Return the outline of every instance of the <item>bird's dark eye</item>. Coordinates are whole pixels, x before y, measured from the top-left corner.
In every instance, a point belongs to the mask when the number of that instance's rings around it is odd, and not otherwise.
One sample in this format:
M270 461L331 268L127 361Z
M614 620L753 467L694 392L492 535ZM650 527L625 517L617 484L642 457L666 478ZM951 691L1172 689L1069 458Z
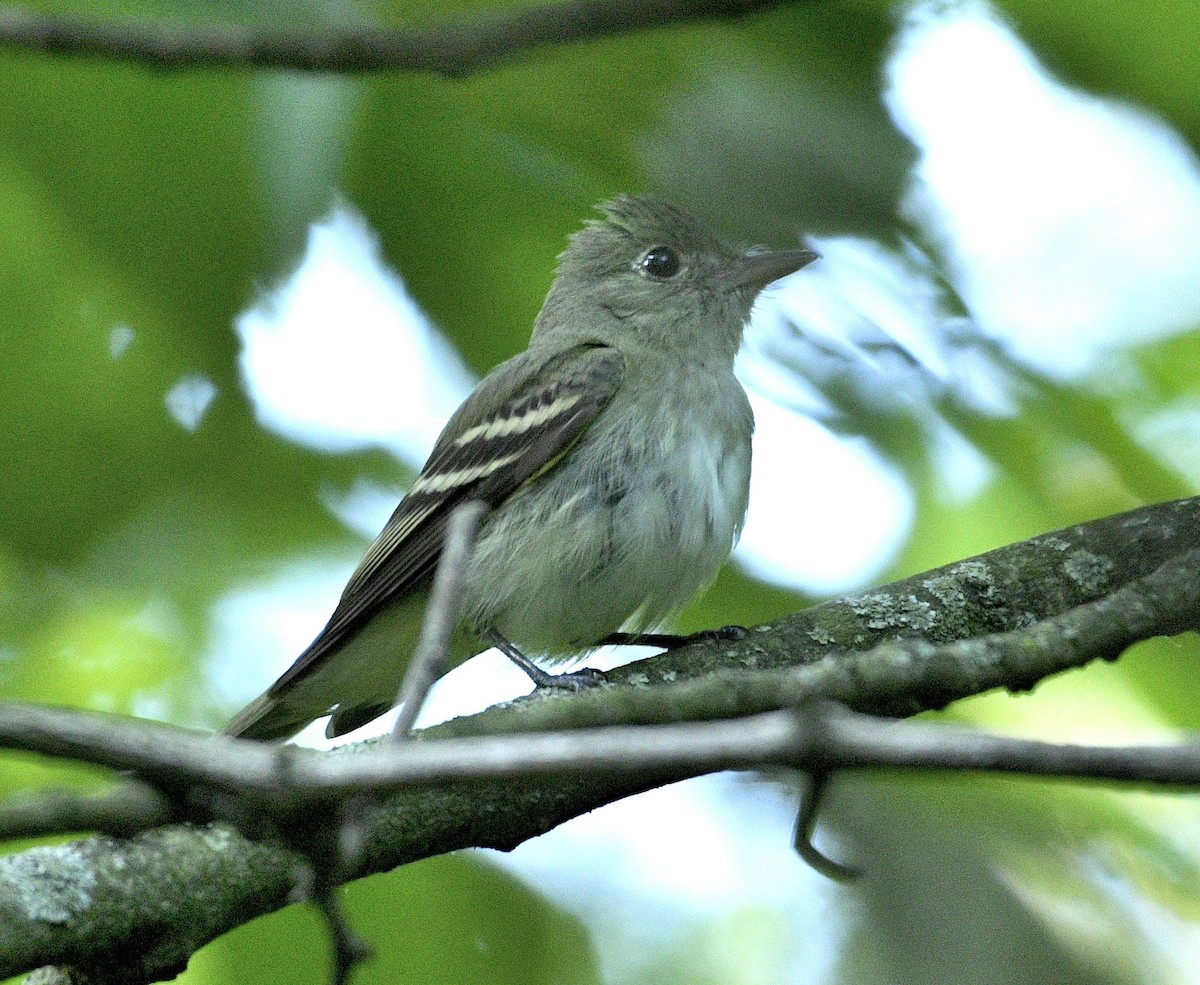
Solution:
M645 252L637 262L636 269L644 275L654 279L663 280L668 279L678 274L682 266L678 253L670 247L664 246L655 246Z

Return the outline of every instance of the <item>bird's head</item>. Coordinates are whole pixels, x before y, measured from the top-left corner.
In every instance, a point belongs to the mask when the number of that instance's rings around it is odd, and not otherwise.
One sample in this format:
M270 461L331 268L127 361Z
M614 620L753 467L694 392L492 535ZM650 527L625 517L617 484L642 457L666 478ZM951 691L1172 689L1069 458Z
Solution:
M732 360L756 296L768 284L814 261L819 255L804 249L778 251L736 248L682 208L649 196L620 195L600 206L602 216L575 234L559 260L557 277L535 328L534 341L543 333L593 334L596 340L628 350L643 345L693 358L711 357Z

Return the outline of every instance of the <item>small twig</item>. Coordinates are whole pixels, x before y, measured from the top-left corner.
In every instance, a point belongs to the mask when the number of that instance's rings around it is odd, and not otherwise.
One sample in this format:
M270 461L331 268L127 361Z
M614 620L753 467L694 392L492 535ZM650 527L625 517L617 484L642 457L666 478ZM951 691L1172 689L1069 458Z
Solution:
M828 788L830 774L823 770L814 770L809 777L809 787L801 796L793 836L793 846L801 859L818 872L833 881L848 882L858 879L862 874L859 868L836 861L819 850L813 840L822 800Z
M737 17L782 4L783 0L658 0L650 5L641 0L577 0L573 2L490 12L480 18L448 20L427 28L387 30L369 26L341 30L325 27L308 31L271 31L236 25L204 26L174 22L84 20L13 7L0 8L0 44L44 53L138 63L159 69L218 67L264 68L351 74L381 71L427 72L446 77L460 77L519 58L532 51L675 24Z
M353 969L358 963L371 957L374 952L369 943L354 931L347 918L338 895L338 886L331 881L324 880L317 876L314 880L314 887L311 898L328 929L333 953L332 985L348 985Z
M346 881L361 852L361 825L358 818L359 798L329 800L320 811L292 813L277 830L275 838L299 853L303 859L297 871L297 892L317 908L328 931L332 954L331 985L348 985L354 968L374 953L370 944L355 932L345 912L339 893L339 886ZM285 768L289 773L296 764L289 760Z
M407 670L396 700L400 710L391 734L395 741L408 738L430 690L446 669L451 637L456 626L463 579L472 554L479 526L488 509L484 501L472 500L457 506L448 520L444 535L444 545L425 612L420 639Z

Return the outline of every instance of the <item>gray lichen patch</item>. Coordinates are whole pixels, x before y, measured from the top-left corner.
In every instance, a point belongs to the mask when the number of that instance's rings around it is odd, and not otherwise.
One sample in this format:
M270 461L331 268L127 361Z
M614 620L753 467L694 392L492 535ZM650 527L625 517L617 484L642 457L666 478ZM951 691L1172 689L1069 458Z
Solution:
M1083 548L1075 548L1063 562L1063 570L1082 590L1090 596L1101 594L1107 589L1116 566L1111 559L1097 555Z
M837 637L832 634L824 626L813 626L806 631L806 635L814 642L822 646L831 646L837 643Z
M945 606L959 608L965 601L965 595L958 579L948 574L943 574L922 580L921 585L926 591Z
M87 911L93 903L93 892L96 882L94 871L84 854L70 844L54 847L46 846L36 847L21 853L0 858L0 883L6 892L15 895L18 904L29 919L58 924L68 923Z
M955 564L947 569L947 575L956 581L963 594L964 600L991 609L1004 602L1005 593L1001 586L1005 584L1005 578L993 565L978 559L969 559Z
M968 559L954 564L948 568L949 574L956 579L976 586L983 585L993 586L995 580L990 566L985 561L977 559Z
M921 583L921 587L938 603L937 618L939 625L938 639L960 638L969 635L971 612L968 605L968 596L963 587L963 580L949 573L925 579Z
M848 598L846 602L854 613L864 620L868 628L878 630L896 630L908 632L924 633L936 624L937 616L930 604L912 594L894 595L890 593L879 592Z

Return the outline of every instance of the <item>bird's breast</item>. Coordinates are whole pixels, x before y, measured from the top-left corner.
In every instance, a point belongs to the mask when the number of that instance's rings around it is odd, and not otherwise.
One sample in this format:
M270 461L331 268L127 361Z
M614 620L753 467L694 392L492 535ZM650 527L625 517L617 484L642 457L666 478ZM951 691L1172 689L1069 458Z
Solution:
M618 629L648 629L679 609L710 583L729 554L745 515L750 467L751 412L741 387L730 374L727 383L697 394L696 380L668 378L637 413L602 414L577 447L549 474L510 499L483 530L468 576L469 618L478 626L493 628L536 653L576 652Z

